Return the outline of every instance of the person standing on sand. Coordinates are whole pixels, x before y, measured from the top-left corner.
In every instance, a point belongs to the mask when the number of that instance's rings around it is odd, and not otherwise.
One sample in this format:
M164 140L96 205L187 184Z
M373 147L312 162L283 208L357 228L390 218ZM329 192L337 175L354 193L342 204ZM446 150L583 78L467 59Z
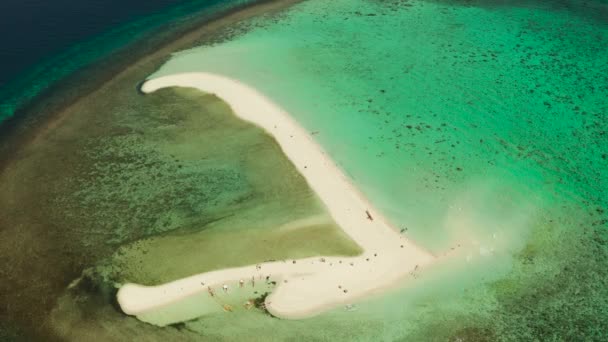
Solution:
M212 298L213 296L214 298L214 293L211 287L209 285L208 287L208 292Z

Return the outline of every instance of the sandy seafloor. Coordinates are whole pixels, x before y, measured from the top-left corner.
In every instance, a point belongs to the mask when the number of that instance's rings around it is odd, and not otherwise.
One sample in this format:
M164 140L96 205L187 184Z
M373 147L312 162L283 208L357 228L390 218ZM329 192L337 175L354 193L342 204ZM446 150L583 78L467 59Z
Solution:
M469 251L427 270L401 290L358 303L355 311L337 310L307 320L281 321L256 310L220 313L161 329L120 318L106 302L85 302L89 310L76 309L72 296L63 297L53 312L51 325L74 339L99 330L117 339L185 338L207 340L463 341L530 340L606 340L608 332L608 251L607 247L608 129L608 7L600 1L582 4L566 1L547 7L541 2L506 3L429 1L311 0L291 7L288 11L244 21L232 38L178 53L151 77L187 71L209 71L241 80L276 101L312 133L361 190L405 235L439 255L460 244ZM252 218L265 219L277 228L293 218L284 184L297 184L296 218L326 215L287 162L279 178L255 157L259 151L234 136L235 130L261 143L268 159L284 161L268 137L226 117L225 134L198 135L216 128L203 118L229 116L229 111L217 100L190 90L171 90L145 96L133 94L138 78L151 71L125 77L120 85L106 88L74 109L100 121L90 146L72 162L87 160L92 168L74 173L76 191L56 190L62 183L51 184L64 205L85 201L98 216L76 211L74 222L105 222L96 232L114 231L107 248L99 249L102 274L115 280L157 283L199 271L278 256L298 257L317 253L352 253L357 252L330 222L310 228L331 230L336 238L324 244L301 247L302 238L277 237L274 248L257 249L265 243L242 243L256 233L247 225ZM58 146L50 154L78 141L73 132L87 125L75 119L62 132L46 138ZM227 245L240 244L253 255L213 259ZM227 213L260 194L272 199L249 205L243 215L223 220ZM104 101L116 122L104 123L90 106ZM157 184L174 184L187 178L202 185L198 194L186 183L166 193ZM116 246L159 233L157 238L135 243L112 255ZM215 237L216 244L196 252L194 235L202 242ZM172 260L199 260L181 268L170 267ZM148 204L129 208L118 205L116 199ZM225 154L208 146L221 144L233 144ZM164 207L165 200L178 209L149 216ZM117 160L119 168L103 168L103 161ZM208 148L207 161L199 159L201 145ZM153 227L144 232L130 233L132 227ZM178 195L185 192L194 194L181 203ZM123 196L117 187L136 189ZM258 180L240 183L254 172ZM267 213L283 211L277 220ZM2 181L15 180L5 171ZM238 158L246 150L252 157ZM138 209L129 221L122 219ZM226 196L226 185L235 188ZM10 220L19 220L17 209ZM77 327L89 330L80 336ZM291 182L280 183L289 174Z
M607 168L608 62L608 31L605 6L602 11L547 7L533 3L512 6L491 3L461 6L449 2L345 1L309 1L294 7L274 24L265 24L227 43L179 52L152 77L187 71L209 71L233 77L257 88L282 105L311 131L368 196L399 226L407 229L406 235L439 255L458 244L476 246L446 266L453 274L443 274L440 266L421 276L420 286L361 304L358 312L338 312L304 322L284 324L309 327L311 336L335 338L350 330L352 338L361 340L410 338L446 339L462 335L462 339L574 338L582 330L592 339L607 333L606 300L605 249ZM210 329L203 319L186 326L201 333ZM573 269L585 267L585 278ZM250 25L265 23L262 17ZM525 309L516 306L526 300ZM585 241L584 234L595 236Z

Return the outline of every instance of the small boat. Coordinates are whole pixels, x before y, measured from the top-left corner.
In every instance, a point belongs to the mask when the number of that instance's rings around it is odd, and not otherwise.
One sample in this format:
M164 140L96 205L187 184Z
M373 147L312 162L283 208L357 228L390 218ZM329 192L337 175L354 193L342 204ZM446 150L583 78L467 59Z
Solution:
M357 310L356 306L352 304L348 304L345 306L345 310L350 312L355 311Z

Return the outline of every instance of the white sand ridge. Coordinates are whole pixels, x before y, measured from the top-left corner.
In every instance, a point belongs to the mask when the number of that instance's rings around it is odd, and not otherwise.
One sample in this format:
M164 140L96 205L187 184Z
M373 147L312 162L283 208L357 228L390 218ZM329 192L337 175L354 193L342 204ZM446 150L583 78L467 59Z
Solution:
M308 132L298 125L285 111L254 89L233 79L209 73L182 73L153 79L144 83L141 90L146 93L169 87L184 87L195 88L206 93L214 94L229 104L235 114L240 118L261 127L274 137L286 155L293 163L322 201L335 221L365 251L359 256L350 258L342 257L321 257L266 263L203 273L157 286L149 287L133 284L126 284L120 288L116 298L125 313L140 316L194 296L207 293L209 287L220 293L223 284L233 283L270 278L277 282L277 287L266 299L266 309L276 317L293 319L309 317L343 304L350 303L367 295L395 286L412 272L434 260L431 254L407 240L381 216L353 185L313 139ZM179 319L193 318L200 313L193 313Z

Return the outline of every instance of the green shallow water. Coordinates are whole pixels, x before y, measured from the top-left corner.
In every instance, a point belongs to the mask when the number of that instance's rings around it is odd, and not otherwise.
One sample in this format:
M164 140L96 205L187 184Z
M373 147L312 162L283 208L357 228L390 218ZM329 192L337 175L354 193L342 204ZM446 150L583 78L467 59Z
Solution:
M259 18L242 25L250 30L229 42L177 52L153 77L187 71L209 71L231 76L255 87L279 103L310 131L374 204L413 239L439 255L454 248L460 251L450 268L442 264L424 273L405 290L363 303L357 312L335 312L302 322L282 322L260 317L242 316L237 326L221 317L207 317L185 325L192 330L215 336L249 336L247 331L259 329L258 336L271 329L277 341L295 336L311 339L356 340L603 340L608 330L606 225L608 146L606 119L608 112L608 23L605 2L569 3L522 2L518 3L341 0L304 2L279 17Z
M110 305L115 292L114 285L129 281L152 285L211 270L257 263L270 259L298 258L319 255L354 255L361 251L335 224L315 195L272 139L263 131L237 119L220 100L189 90L168 90L143 97L132 88L133 78L128 77L97 91L96 96L81 100L73 109L77 114L66 118L59 127L39 136L0 177L1 201L4 211L1 247L3 264L2 299L11 315L9 322L27 327L37 321L44 322L61 338L80 340L97 335L102 339L111 339L110 334L122 331L128 335L135 319L127 319ZM82 275L82 279L56 303L70 283ZM40 297L48 298L40 305ZM38 304L39 310L30 312Z
M607 163L605 125L608 64L604 57L608 49L606 24L567 11L511 6L489 8L425 2L337 1L330 3L312 1L299 6L276 23L264 26L228 43L180 52L154 76L185 71L212 71L235 77L260 89L281 104L308 129L319 132L317 137L340 165L396 223L411 228L412 236L435 250L446 247L438 237L445 227L441 221L448 209L474 188L488 188L472 192L507 198L521 206L530 198L553 196L552 192L571 191L605 206L607 199L602 190L608 185L607 177L601 174ZM481 195L479 212L492 205ZM427 215L411 215L422 210Z
M531 1L506 3L431 1L309 0L284 11L246 20L217 34L199 33L210 44L178 53L151 77L185 71L213 71L236 78L256 87L285 108L311 132L369 199L411 238L441 257L435 266L416 273L400 289L357 303L354 312L340 308L307 320L285 321L237 305L233 313L219 312L161 329L122 315L111 305L115 282L160 283L197 272L267 260L322 254L355 254L359 250L340 232L310 189L269 136L233 117L226 105L214 97L187 90L167 90L146 96L136 93L136 86L161 63L162 55L136 65L67 108L17 151L0 175L1 302L0 339L12 332L37 331L44 339L133 341L209 340L228 341L523 341L603 341L608 330L607 211L607 155L606 116L608 31L605 2L562 2L552 5ZM80 276L80 282L66 292L65 287Z
M8 138L2 141L2 169L0 173L0 275L0 340L108 340L112 341L198 339L199 335L171 328L163 330L122 314L115 305L116 284L128 281L154 284L213 269L256 263L271 259L297 258L322 254L355 255L361 251L333 222L315 195L269 135L233 116L228 107L216 98L188 90L168 90L145 96L137 91L138 84L161 64L168 49L191 45L192 41L225 39L233 34L229 24L270 7L248 8L204 26L122 71L89 95L81 97L51 117L16 133L27 133L16 147Z
M189 0L176 5L170 6L158 12L138 16L127 22L107 30L92 38L77 42L53 55L47 57L0 88L0 123L12 117L20 110L58 82L83 82L83 80L74 80L68 78L88 67L103 69L99 64L108 63L108 59L120 53L126 53L122 50L125 46L132 45L146 38L149 44L154 40L160 41L167 36L171 36L172 31L187 26L189 21L196 19L201 20L212 17L219 12L251 2L247 0L230 0L226 1L210 0ZM59 96L64 95L60 93L52 95Z

